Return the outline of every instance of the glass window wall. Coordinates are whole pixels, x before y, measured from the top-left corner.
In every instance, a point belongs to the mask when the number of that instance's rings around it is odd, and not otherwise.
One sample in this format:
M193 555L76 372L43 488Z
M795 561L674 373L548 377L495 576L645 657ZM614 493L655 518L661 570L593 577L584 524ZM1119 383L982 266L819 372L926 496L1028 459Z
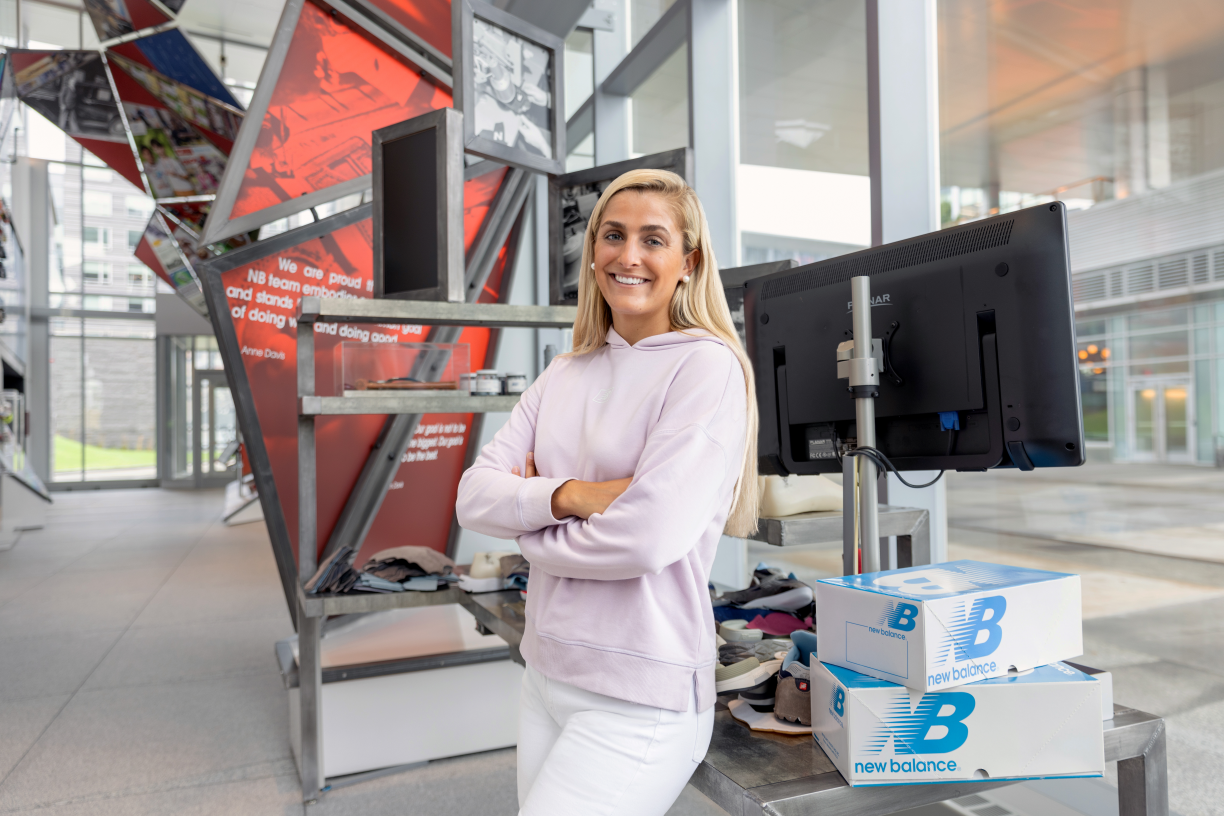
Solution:
M741 236L743 264L793 258L804 264L865 247L870 244L870 198L867 114L865 3L861 0L833 0L816 4L797 0L741 0L739 7L739 54L740 160L737 183L737 216Z
M1066 203L1077 309L1082 398L1087 439L1120 460L1213 463L1217 444L1224 448L1224 349L1218 339L1224 304L1224 235L1217 218L1183 231L1153 229L1141 240L1119 241L1118 236L1133 236L1169 200L1185 208L1185 223L1224 207L1224 194L1203 181L1224 168L1224 6L1203 7L1189 0L1146 5L1106 0L1090 9L1046 4L1000 4L977 0L943 0L938 4L942 221L948 226L1057 199Z
M688 104L688 46L682 46L633 92L630 98L631 124L631 155L637 157L687 146L689 141Z

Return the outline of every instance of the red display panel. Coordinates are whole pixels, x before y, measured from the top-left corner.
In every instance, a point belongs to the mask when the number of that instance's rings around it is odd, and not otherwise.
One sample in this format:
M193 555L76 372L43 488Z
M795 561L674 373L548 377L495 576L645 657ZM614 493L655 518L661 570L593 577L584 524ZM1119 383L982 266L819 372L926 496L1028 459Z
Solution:
M384 12L448 57L452 56L451 5L449 0L367 0L374 6Z
M296 326L293 319L301 295L370 298L372 263L372 221L364 220L232 269L221 275L225 296L289 535L296 553L298 524L296 377ZM409 543L445 551L449 536L453 507L471 430L471 414L425 414L359 555ZM386 418L382 416L341 416L316 419L319 547L324 547ZM429 329L417 326L318 323L315 328L316 394L335 394L335 361L338 344L346 340L366 342L423 342ZM504 170L465 183L465 236L469 242L476 236ZM458 342L469 344L472 368L484 367L490 339L489 329L465 328ZM480 300L498 300L509 252L503 248Z
M453 104L450 93L423 78L418 70L341 18L330 16L312 2L305 2L229 218L235 218L371 173L371 131Z

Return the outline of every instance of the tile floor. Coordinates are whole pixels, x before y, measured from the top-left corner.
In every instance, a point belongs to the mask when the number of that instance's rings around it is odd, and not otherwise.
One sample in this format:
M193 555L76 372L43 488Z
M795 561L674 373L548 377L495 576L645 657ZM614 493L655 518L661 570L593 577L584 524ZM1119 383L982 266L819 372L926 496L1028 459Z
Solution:
M0 814L304 814L288 742L287 704L273 655L273 642L293 633L265 533L258 523L229 529L220 523L221 493L142 490L57 495L45 529L25 534L16 547L0 554ZM951 555L1077 571L1085 575L1085 661L1114 671L1117 699L1168 717L1171 806L1183 816L1224 813L1224 585L1224 500L1224 473L1186 468L1089 466L1074 472L955 474L950 478ZM334 791L308 810L313 814L515 814L513 750L452 759ZM992 800L993 813L1041 814L1089 812L1091 807L1063 810L1033 792ZM829 549L785 553L786 562L809 577L832 573L840 556ZM677 816L711 816L721 812L691 788L671 812ZM1191 551L1168 551L1156 541L1184 527L1207 543ZM1141 545L1102 546L1125 533ZM753 549L753 555L779 562L780 551Z
M305 814L288 739L287 702L273 653L274 642L293 633L264 527L260 523L228 528L221 523L221 491L183 492L150 489L57 494L45 529L24 534L16 547L0 554L0 814L37 812L48 816L202 814ZM309 809L311 814L478 814L513 816L516 812L514 751L506 750L436 762L400 774L337 789ZM691 789L672 810L673 816L711 816L722 812Z

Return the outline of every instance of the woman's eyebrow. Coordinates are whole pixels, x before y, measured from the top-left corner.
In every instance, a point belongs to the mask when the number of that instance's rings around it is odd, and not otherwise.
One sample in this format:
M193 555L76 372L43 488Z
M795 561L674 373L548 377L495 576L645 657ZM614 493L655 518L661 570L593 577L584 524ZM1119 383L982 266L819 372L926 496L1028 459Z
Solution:
M647 224L642 226L639 231L642 232L659 232L664 234L670 236L670 232L666 226L662 225ZM615 221L605 221L602 226L612 227L624 231L628 231L628 228L622 223Z

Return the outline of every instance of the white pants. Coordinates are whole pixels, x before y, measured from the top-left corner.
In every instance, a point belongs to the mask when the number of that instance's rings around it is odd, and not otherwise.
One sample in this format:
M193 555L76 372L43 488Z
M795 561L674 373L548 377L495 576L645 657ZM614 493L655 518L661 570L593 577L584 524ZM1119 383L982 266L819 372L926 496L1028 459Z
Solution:
M522 682L517 762L519 816L600 816L604 814L631 814L635 816L663 816L678 797L708 750L714 721L714 706L701 713L695 712L695 694L691 695L688 712L676 712L637 704L578 689L572 685L550 679L528 666Z

